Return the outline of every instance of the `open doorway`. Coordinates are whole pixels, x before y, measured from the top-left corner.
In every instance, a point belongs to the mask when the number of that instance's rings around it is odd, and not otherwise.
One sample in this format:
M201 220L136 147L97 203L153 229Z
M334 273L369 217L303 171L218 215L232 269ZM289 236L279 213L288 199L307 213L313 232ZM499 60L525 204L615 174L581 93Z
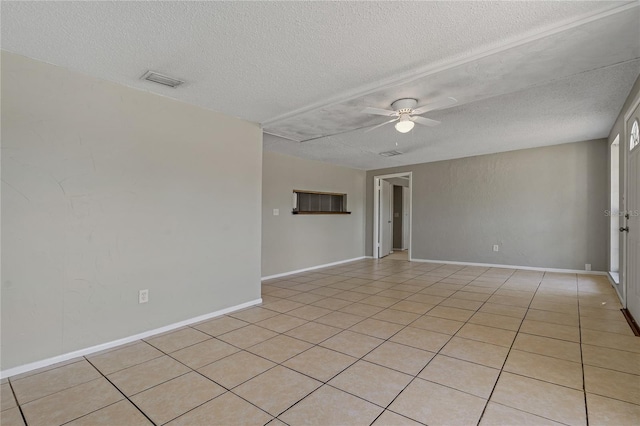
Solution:
M374 200L373 209L374 213L373 246L373 258L389 257L390 259L411 260L411 190L412 176L411 172L374 176Z

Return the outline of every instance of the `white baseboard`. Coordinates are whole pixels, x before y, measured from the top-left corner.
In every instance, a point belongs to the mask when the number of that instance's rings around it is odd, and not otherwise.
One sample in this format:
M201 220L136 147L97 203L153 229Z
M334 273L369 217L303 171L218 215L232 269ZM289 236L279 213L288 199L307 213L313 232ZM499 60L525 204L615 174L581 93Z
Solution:
M608 275L613 285L619 285L620 281L620 276L618 272L608 272Z
M608 271L607 276L611 285L614 289L623 307L625 304L624 298L620 291L622 288L620 281L620 278L619 273L615 273L609 272Z
M601 275L605 276L609 273L601 271L591 271L568 269L537 267L513 265L494 264L452 261L436 260L419 259L411 258L410 262L435 263L471 266L475 266L499 268L525 270L549 272L566 273L576 273L588 275Z
M362 256L354 258L334 262L315 266L287 272L266 276L261 278L262 281L270 279L278 278L299 273L323 268L337 265L351 262L367 258L371 258L371 256Z
M79 357L84 356L132 342L182 327L209 319L262 303L262 299L260 298L234 306L196 317L144 332L109 342L78 350L53 357L0 371L0 378L4 378L27 372Z

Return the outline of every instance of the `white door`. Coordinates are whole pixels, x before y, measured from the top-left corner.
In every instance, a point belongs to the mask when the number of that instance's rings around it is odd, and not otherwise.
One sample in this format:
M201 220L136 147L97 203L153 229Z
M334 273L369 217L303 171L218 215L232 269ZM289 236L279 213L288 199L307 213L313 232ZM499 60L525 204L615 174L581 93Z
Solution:
M410 210L410 205L409 200L410 194L410 190L407 186L402 188L403 201L403 205L402 210L403 214L402 223L403 230L402 245L402 249L404 250L408 249L409 243L409 227L410 219L409 221Z
M639 141L640 125L640 106L638 106L626 123L629 134L625 145L628 151L627 183L628 187L626 208L625 215L621 218L623 225L621 232L626 233L626 264L627 308L636 321L640 321L640 145Z
M382 180L381 183L380 208L379 221L380 219L380 248L379 257L383 257L389 255L392 250L392 244L393 240L392 227L393 202L392 193L392 186L389 182Z

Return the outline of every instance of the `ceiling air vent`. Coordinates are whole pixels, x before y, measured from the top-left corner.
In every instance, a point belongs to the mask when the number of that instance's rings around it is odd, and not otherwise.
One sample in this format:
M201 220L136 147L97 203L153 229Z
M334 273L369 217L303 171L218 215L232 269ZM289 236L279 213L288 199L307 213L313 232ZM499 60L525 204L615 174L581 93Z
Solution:
M394 150L390 151L388 151L379 153L379 155L386 157L390 157L399 155L403 154L401 152Z
M160 84L166 86L174 88L184 83L184 81L180 80L149 70L141 78L141 79L149 81Z

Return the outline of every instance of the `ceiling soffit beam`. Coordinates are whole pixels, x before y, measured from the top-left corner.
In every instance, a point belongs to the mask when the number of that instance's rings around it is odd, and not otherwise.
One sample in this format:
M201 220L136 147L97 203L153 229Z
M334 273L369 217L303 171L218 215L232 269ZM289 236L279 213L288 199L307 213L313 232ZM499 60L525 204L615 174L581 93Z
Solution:
M582 17L565 22L516 40L511 40L464 58L451 61L445 61L424 67L420 67L408 72L400 73L396 75L370 84L364 85L336 96L299 108L267 120L260 123L263 128L272 127L280 122L296 116L346 102L383 90L396 86L405 84L458 66L467 64L492 55L584 25L640 6L640 2L634 1L623 5L592 14L583 15Z

